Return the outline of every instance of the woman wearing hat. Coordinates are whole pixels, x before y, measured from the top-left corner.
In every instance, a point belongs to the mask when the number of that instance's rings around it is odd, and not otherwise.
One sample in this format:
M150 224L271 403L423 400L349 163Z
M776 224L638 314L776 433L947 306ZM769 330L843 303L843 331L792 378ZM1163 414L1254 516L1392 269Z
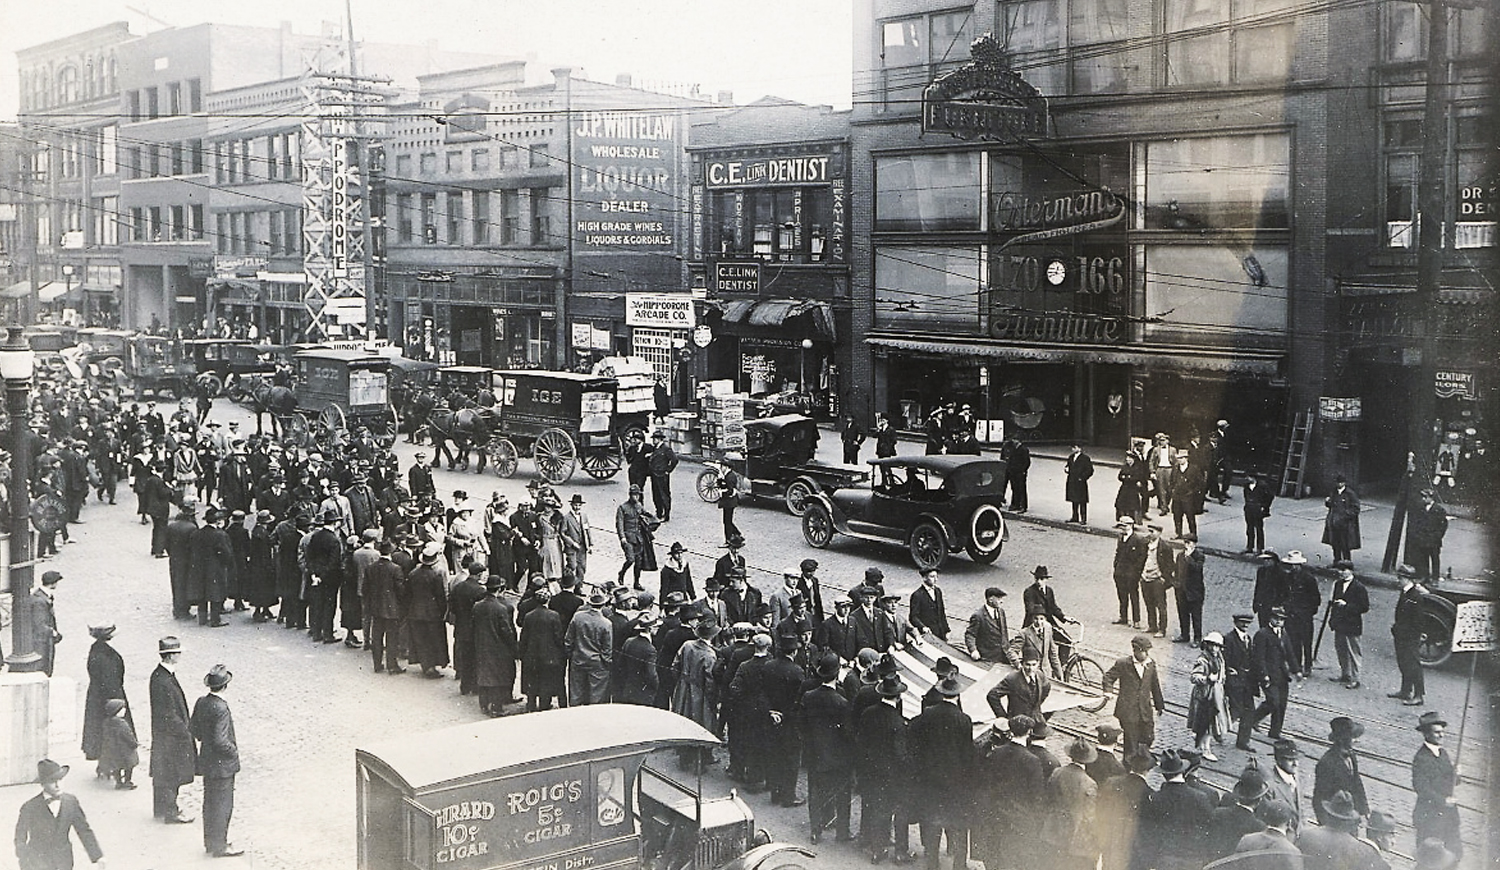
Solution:
M253 610L252 621L258 623L269 621L273 618L269 609L277 604L274 539L273 534L276 527L276 517L268 510L262 509L256 513L254 526L250 533L246 571L241 590L245 600Z
M89 677L82 733L82 748L87 760L99 760L104 747L104 727L107 716L105 708L110 699L126 699L124 687L125 670L123 656L109 644L117 628L112 624L89 627L90 635L95 639L88 652L87 667ZM107 774L102 765L96 773L101 779ZM133 724L127 703L126 717Z
M674 542L670 545L667 559L660 569L660 585L659 600L665 601L672 592L681 592L690 601L697 597L691 575L690 567L685 558L685 549L681 542Z
M1215 631L1203 636L1198 659L1192 667L1191 678L1192 687L1187 714L1187 726L1194 736L1196 749L1207 761L1218 761L1210 747L1210 738L1221 744L1230 727L1228 708L1224 689L1225 669L1222 634Z

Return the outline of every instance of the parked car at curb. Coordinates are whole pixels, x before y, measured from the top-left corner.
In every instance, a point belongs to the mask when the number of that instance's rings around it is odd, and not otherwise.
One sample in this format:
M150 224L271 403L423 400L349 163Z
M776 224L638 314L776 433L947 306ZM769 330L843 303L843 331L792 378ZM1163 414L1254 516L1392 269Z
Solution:
M919 568L940 567L952 553L966 552L973 561L989 564L997 559L1009 534L1001 511L1007 463L1000 459L945 455L887 457L870 461L872 471L869 488L844 488L807 495L802 522L804 538L813 548L827 548L836 534L905 545Z

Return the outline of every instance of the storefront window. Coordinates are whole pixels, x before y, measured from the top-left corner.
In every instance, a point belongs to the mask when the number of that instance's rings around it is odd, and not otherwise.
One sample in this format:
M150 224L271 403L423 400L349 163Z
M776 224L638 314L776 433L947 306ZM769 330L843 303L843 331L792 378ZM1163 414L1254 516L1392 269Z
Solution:
M751 256L763 260L796 263L824 262L826 247L826 228L832 221L832 194L828 187L796 188L733 189L713 192L711 200L712 217L709 225L718 227L717 249L721 256Z
M1150 318L1145 327L1147 339L1227 347L1284 347L1287 339L1288 251L1282 247L1248 248L1230 245L1158 245L1145 247L1145 310Z
M1137 196L1146 203L1145 228L1188 231L1225 228L1269 229L1289 227L1289 136L1280 133L1214 137L1198 137L1146 143L1144 190Z
M882 329L914 329L926 332L954 332L973 335L980 332L979 275L980 251L975 247L929 248L900 246L886 246L876 250L875 271L875 326Z
M979 152L965 151L884 158L876 161L876 231L909 232L976 230L980 228L981 193Z

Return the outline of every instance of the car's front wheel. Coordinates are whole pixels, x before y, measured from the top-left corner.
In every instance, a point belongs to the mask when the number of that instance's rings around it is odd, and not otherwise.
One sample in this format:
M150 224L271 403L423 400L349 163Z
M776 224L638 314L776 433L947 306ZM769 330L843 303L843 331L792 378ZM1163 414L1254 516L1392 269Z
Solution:
M922 521L912 530L909 540L909 549L916 565L923 571L941 567L948 555L947 541L942 529L933 521Z
M805 503L805 511L802 517L802 526L804 537L808 544L815 548L822 549L828 546L834 536L834 526L831 516L828 511L820 502L810 501Z
M983 504L976 508L969 521L967 540L965 546L966 551L972 560L985 564L993 563L1000 555L1004 541L1004 520L998 507L991 504Z

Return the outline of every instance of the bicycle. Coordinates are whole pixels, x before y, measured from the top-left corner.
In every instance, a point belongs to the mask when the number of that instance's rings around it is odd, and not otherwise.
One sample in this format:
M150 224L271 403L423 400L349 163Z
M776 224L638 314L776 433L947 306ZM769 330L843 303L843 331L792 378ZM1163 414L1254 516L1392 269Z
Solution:
M1078 651L1082 636L1082 625L1076 621L1070 621L1078 635L1077 639L1061 625L1053 626L1053 632L1059 648L1067 647L1069 653L1062 664L1063 672L1063 682L1074 688L1085 690L1091 694L1097 693L1097 699L1079 707L1088 712L1098 712L1109 702L1103 688L1104 668L1096 661Z

